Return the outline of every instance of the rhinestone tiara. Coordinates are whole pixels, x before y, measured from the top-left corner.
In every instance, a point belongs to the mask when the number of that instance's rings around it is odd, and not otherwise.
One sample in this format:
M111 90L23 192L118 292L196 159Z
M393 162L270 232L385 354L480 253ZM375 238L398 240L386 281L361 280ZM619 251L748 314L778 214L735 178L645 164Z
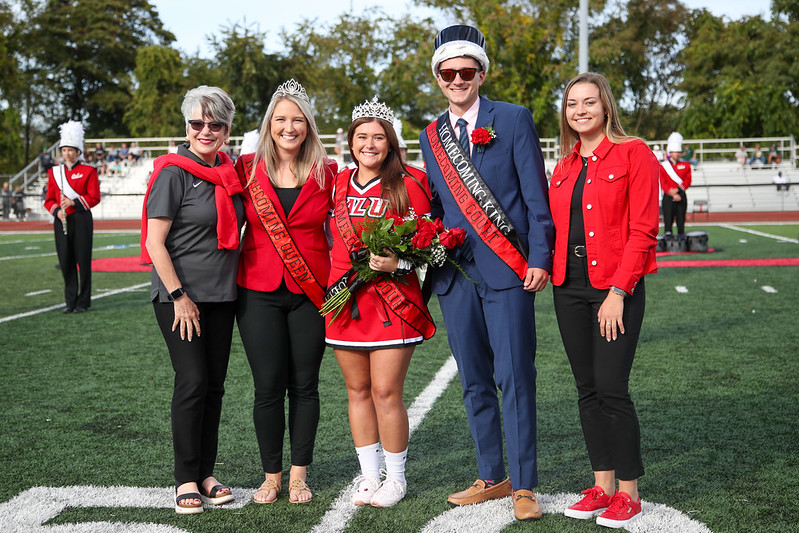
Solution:
M278 86L272 97L273 100L281 96L291 96L299 98L310 103L309 98L303 86L298 82L293 79L291 79Z
M392 111L385 103L379 102L378 97L375 95L371 102L367 101L355 107L352 113L352 122L359 118L372 117L382 119L387 121L393 125L394 119L394 115Z

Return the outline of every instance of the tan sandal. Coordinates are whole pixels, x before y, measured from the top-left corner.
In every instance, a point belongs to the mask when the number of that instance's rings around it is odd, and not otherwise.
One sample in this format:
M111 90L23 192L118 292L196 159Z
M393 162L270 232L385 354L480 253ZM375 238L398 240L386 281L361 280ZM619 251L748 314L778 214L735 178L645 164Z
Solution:
M289 488L289 502L297 504L310 502L313 498L313 494L305 481L301 479L295 479L290 481ZM301 500L299 495L303 492L307 492L311 496L307 499Z
M261 504L265 504L274 503L278 498L281 488L278 484L274 479L266 479L260 486L253 497L254 503ZM267 497L272 490L274 490L275 494L274 498L270 499L260 500L255 497L262 492L266 492Z

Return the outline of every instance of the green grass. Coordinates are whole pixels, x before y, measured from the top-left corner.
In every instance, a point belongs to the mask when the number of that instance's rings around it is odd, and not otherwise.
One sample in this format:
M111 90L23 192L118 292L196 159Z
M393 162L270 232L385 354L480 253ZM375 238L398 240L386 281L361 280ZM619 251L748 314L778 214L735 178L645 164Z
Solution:
M713 532L794 531L799 520L799 452L796 408L799 403L798 267L664 268L647 279L647 313L630 384L639 414L646 475L640 480L643 499L668 505L707 525ZM172 465L169 411L173 375L165 345L155 323L147 289L95 299L90 314L69 316L53 311L0 323L1 350L0 425L0 504L33 486L170 486ZM47 524L107 521L172 525L188 531L311 531L358 469L349 432L343 379L331 352L323 360L321 383L322 411L314 462L308 480L316 495L311 505L290 505L285 497L271 506L248 505L235 511L214 510L197 517L179 517L170 509L102 508L68 509ZM350 531L416 531L447 509L446 495L471 483L478 473L457 379L449 385L411 439L408 467L409 495L395 509L361 509L350 524ZM578 419L573 381L556 327L550 288L537 297L539 465L540 493L577 492L591 483L590 473ZM0 260L0 318L60 303L63 287L54 256L30 257L53 251L51 235L0 235L0 258L25 254L28 258ZM235 334L222 417L218 478L236 487L256 487L262 478L251 417L252 381L240 341ZM709 232L710 246L724 251L689 258L724 259L798 257L799 246L715 226L692 226ZM448 357L443 325L434 339L417 347L406 384L406 404L410 404ZM597 525L548 514L540 522L511 524L505 531L596 532ZM147 273L94 273L94 293L148 282ZM137 243L137 234L95 234L95 247ZM754 226L750 229L796 239L799 225ZM95 257L136 255L136 247L97 251ZM441 324L439 307L433 302L432 312ZM762 291L764 284L776 288L776 294ZM52 291L32 297L24 294L43 290ZM677 285L688 288L685 294L675 291Z

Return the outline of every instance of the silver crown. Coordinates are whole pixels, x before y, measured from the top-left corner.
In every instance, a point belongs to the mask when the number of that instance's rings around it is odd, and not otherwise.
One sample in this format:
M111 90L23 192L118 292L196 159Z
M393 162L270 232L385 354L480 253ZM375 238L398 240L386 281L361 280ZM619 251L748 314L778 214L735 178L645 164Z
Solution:
M359 118L372 117L382 119L387 121L393 125L394 119L394 115L392 111L385 103L379 102L378 97L375 95L371 102L367 101L355 107L352 113L352 122Z
M310 103L309 98L303 86L298 82L293 79L291 79L278 86L272 97L273 100L281 96L294 96Z

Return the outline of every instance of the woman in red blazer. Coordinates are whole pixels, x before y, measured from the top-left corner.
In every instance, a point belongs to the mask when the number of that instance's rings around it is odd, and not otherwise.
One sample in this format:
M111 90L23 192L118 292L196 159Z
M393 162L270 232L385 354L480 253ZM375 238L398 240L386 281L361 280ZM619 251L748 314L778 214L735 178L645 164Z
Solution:
M581 519L597 518L597 524L621 528L640 516L641 508L637 480L644 473L640 448L640 432L636 412L628 390L628 382L644 314L645 296L643 276L656 270L655 253L658 229L658 162L650 149L639 139L627 136L620 125L616 106L607 80L599 74L584 73L570 81L564 93L561 114L561 158L552 176L549 197L556 233L552 278L555 308L562 339L577 384L580 418L594 476L594 486L584 491L585 497L564 511L566 516Z
M241 156L237 162L237 169L245 191L245 210L248 226L243 242L238 277L237 320L242 340L254 377L255 393L253 414L265 480L253 498L256 503L271 503L277 500L282 484L282 454L285 425L284 400L288 393L291 464L289 476L289 502L306 503L314 496L306 483L307 467L311 462L319 417L318 377L325 344L323 320L319 313L330 268L329 249L324 226L330 211L330 188L337 170L335 162L328 160L318 133L309 99L303 87L293 79L278 87L273 95L262 124L256 152Z

